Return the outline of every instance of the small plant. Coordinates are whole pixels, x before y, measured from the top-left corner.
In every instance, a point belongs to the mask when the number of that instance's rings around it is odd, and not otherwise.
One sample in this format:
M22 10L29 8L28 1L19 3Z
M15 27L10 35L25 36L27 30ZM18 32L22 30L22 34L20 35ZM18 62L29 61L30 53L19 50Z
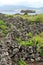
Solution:
M7 34L7 30L5 30L1 31L5 34Z
M27 65L25 62L25 60L24 62L21 58L18 63L18 65Z
M30 32L26 34L27 36L32 37L33 36L32 32Z
M5 22L2 20L0 20L0 25L5 25Z
M8 28L3 20L0 20L0 30L2 31L2 35L5 36L7 33Z
M5 25L1 25L0 28L3 30L7 29L7 26Z

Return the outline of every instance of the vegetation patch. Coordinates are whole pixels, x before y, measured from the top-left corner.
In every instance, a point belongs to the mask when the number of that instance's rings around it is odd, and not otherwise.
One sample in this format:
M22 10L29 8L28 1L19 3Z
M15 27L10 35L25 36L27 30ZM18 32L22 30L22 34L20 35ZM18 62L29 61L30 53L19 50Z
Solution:
M18 65L27 65L25 62L25 60L24 62L21 58L18 63Z

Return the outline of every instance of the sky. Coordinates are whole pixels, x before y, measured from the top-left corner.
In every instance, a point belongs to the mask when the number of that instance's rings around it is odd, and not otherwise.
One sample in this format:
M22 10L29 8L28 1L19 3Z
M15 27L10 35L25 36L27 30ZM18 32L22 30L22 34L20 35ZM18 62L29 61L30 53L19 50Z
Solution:
M43 7L43 0L0 0L0 6L7 5L19 5L31 7Z

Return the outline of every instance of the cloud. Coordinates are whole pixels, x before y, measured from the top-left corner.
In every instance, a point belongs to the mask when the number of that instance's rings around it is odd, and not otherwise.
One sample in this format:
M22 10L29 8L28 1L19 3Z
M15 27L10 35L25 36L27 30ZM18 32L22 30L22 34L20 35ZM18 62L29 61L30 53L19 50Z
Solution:
M5 5L21 5L28 6L37 7L41 6L39 7L43 6L43 0L0 0L0 6Z
M27 5L30 4L31 7L43 7L43 0L28 0Z
M1 3L0 5L17 5L17 4L25 1L26 0L0 0L0 4Z

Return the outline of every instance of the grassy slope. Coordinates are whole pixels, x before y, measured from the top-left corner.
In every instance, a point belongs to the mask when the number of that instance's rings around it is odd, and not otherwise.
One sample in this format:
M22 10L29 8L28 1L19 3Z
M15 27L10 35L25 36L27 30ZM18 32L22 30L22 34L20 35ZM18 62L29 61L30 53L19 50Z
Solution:
M14 17L20 16L21 17L24 19L28 19L30 21L35 21L40 20L38 21L43 22L43 14L40 14L36 15L32 15L34 16L28 15L14 15Z

